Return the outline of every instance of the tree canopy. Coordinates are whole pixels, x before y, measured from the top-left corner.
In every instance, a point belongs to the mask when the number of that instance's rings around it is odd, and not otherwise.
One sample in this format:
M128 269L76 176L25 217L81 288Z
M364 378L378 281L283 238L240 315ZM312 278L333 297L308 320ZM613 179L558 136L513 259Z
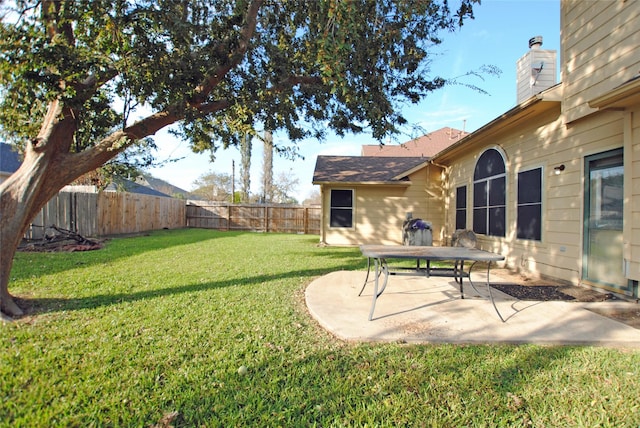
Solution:
M39 133L41 121L24 119L44 116L49 101L59 98L78 112L73 151L78 151L101 140L116 128L124 128L134 120L136 109L177 115L184 118L179 133L193 143L195 150L207 150L216 144L237 144L247 129L253 132L256 125L273 131L284 129L292 142L309 137L321 138L329 128L339 134L369 130L380 140L406 122L399 111L401 103L416 102L446 83L446 78L429 75L430 48L439 43L443 31L453 30L472 14L471 0L463 1L458 11L451 11L445 2L420 0L380 1L277 1L197 0L185 1L103 0L45 1L18 1L14 13L5 13L0 31L2 104L0 120L5 137L17 142L30 139Z
M170 124L179 124L175 132L188 141L196 152L237 145L246 134L259 135L263 130L284 131L292 143L308 137L322 139L329 130L341 135L350 132L368 132L381 141L407 122L400 112L405 103L415 103L449 82L445 78L430 75L431 49L441 42L441 37L472 17L474 0L460 0L458 9L452 11L444 0L40 0L0 1L0 134L7 140L23 148L24 165L0 187L0 245L4 251L0 266L0 308L7 313L20 313L7 290L12 258L21 236L36 212L64 185L104 164L133 145L138 144Z
M231 193L233 189L232 182L233 177L229 174L223 173L209 172L200 175L193 183L193 189L190 193L199 197L205 200L227 202L232 202Z

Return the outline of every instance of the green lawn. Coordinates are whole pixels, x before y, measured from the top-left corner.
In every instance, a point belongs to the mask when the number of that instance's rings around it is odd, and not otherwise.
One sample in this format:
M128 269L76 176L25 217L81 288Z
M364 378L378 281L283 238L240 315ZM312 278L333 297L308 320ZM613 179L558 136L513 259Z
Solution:
M144 237L113 239L100 251L68 253L18 253L12 275L11 289L30 313L15 323L0 325L0 427L109 426L174 426L178 427L289 426L585 426L636 427L640 425L640 351L586 347L418 345L396 344L355 344L340 342L318 327L305 310L304 287L315 277L339 269L364 269L365 262L356 248L319 248L317 236L181 230L156 232Z

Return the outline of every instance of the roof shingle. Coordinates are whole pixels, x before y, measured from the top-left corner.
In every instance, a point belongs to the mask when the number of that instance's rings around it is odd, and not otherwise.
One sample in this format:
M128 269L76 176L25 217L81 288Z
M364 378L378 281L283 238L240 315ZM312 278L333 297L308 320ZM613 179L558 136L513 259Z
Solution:
M383 157L349 156L318 156L313 177L313 184L330 183L383 183L400 182L404 179L403 175L415 168L428 162L430 158L420 157Z
M444 127L430 133L398 145L363 145L361 150L362 156L406 157L417 157L421 156L432 157L452 144L455 143L468 134L467 132L448 127Z

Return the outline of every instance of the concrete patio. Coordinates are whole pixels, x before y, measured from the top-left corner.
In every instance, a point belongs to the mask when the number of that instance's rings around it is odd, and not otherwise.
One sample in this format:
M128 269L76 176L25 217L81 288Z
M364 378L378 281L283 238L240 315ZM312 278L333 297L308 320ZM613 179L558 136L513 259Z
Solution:
M592 309L639 309L638 303L621 300L590 302L552 301L548 302L520 301L493 289L496 305L506 322L502 322L487 297L486 273L473 274L478 293L464 280L465 299L460 299L459 286L450 278L437 277L391 276L386 291L378 298L372 322L368 320L373 294L373 282L371 277L361 296L358 296L366 276L366 271L337 271L316 279L308 287L305 294L308 309L319 324L339 338L349 341L380 341L422 343L458 343L478 344L501 343L518 344L529 343L549 345L588 345L633 348L640 348L640 330L596 313ZM509 281L491 273L491 283Z

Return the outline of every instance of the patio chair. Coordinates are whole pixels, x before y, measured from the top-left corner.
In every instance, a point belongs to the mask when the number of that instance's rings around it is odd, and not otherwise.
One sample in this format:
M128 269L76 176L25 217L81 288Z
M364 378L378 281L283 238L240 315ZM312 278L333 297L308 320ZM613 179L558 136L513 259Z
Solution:
M466 229L457 229L452 236L451 242L451 246L456 247L477 248L477 239L475 234L472 230Z

